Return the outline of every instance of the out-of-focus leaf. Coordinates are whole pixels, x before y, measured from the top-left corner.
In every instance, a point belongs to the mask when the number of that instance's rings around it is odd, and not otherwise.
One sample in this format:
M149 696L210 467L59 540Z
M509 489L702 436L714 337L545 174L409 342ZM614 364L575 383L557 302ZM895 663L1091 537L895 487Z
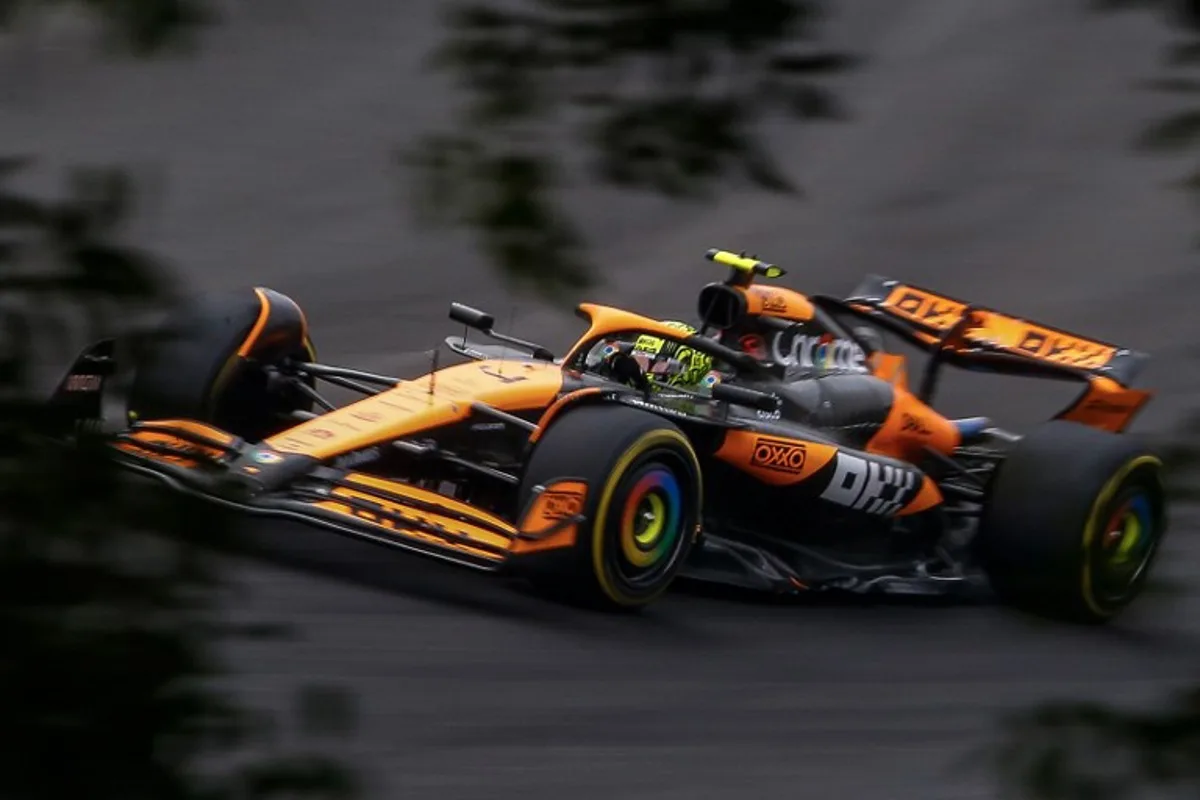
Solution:
M74 267L76 274L74 285L80 291L99 293L113 298L128 299L148 299L161 295L168 284L159 280L160 272L158 262L146 254L135 249L113 244L85 244L64 252L65 261Z
M586 262L580 226L537 184L515 194L500 185L481 154L537 147L538 158L560 165L578 130L588 151L582 161L590 170L583 180L597 179L620 189L652 192L683 200L710 199L723 181L749 178L754 185L774 191L795 189L762 142L759 127L766 114L781 107L797 120L840 119L846 116L829 91L814 82L857 65L859 60L839 52L796 53L797 43L811 44L826 7L818 0L705 0L667 4L658 0L508 0L449 4L445 13L447 36L430 63L448 72L465 94L457 135L478 142L475 154L450 167L445 156L425 149L423 158L405 162L422 170L421 186L429 200L415 204L419 210L439 209L440 218L473 227L485 252L504 274L516 277L541 269L545 280L519 281L548 292L566 280L582 280ZM563 256L519 267L516 262L534 253L533 241Z
M1193 785L1200 781L1200 684L1187 689L1168 699L1164 709L1129 711L1103 704L1088 702L1054 702L1007 718L1003 725L1003 743L995 754L1005 785L1020 796L1051 800L1098 798L1112 799L1131 797L1136 790L1149 784L1167 786Z
M114 232L125 220L132 210L133 182L128 172L120 169L107 168L103 169L77 169L70 177L70 188L77 204L85 213L89 221L88 235L95 236Z
M1169 66L1188 66L1200 63L1200 42L1188 42L1180 44L1174 45L1168 48L1166 61Z
M361 784L341 766L328 759L313 755L274 759L244 768L233 786L231 797L249 800L274 800L278 798L306 798L310 800L350 800L361 796Z
M752 146L746 150L742 161L745 172L750 181L760 187L774 192L786 194L794 194L799 191L797 186L786 178L782 170L779 166L765 150L757 146Z
M12 155L6 156L0 155L0 181L6 180L13 174L31 166L35 159L31 156L16 156Z
M598 121L591 138L592 148L597 152L597 171L608 182L628 188L648 189L671 196L699 197L710 188L713 178L735 174L746 151L745 109L733 100L672 97L641 102L631 102L618 107Z
M306 790L311 797L343 797L350 780L332 761L297 759L202 778L197 766L208 757L239 755L270 730L259 715L237 705L212 685L222 674L214 646L248 631L225 623L221 601L226 587L210 552L231 537L237 521L216 507L153 486L131 485L115 467L106 446L86 439L69 446L40 439L46 416L45 401L26 384L30 363L69 334L115 332L123 314L169 300L172 285L160 260L110 237L127 209L131 186L112 171L97 171L68 184L68 197L44 201L6 190L7 225L1 232L8 262L0 277L0 337L0 637L6 652L0 663L0 795L17 800L85 796L97 800L233 800L235 790L257 787L280 797L286 785Z
M1136 9L1147 9L1151 8L1162 7L1163 3L1162 0L1089 0L1093 9L1102 11Z
M1157 92L1173 94L1193 94L1200 93L1200 80L1185 78L1161 78L1138 82L1139 88Z
M301 732L309 737L341 737L353 731L357 726L357 711L353 697L340 688L314 685L303 688L297 697L297 715Z
M535 288L545 294L555 297L564 290L588 285L588 266L581 259L582 239L568 219L558 211L552 201L555 184L554 163L529 152L503 151L480 160L477 178L480 192L472 208L470 222L481 234L485 249L496 265L518 285Z
M477 142L466 138L443 135L431 135L418 142L412 149L396 153L396 161L405 166L415 178L411 195L413 206L418 212L422 222L435 225L461 221L474 198L476 187L474 182L482 152Z
M809 120L843 121L847 118L845 109L835 94L825 88L809 84L794 86L782 87L778 90L785 108L794 117Z
M43 205L32 199L13 194L0 193L0 229L43 224L49 217L48 211Z
M1158 151L1177 151L1200 141L1200 109L1179 112L1152 125L1138 137L1137 146L1142 149Z
M841 72L860 66L862 62L861 58L844 53L822 53L810 55L778 55L771 58L768 63L769 68L775 72L792 75L799 74L808 75Z
M181 52L194 44L196 34L217 22L219 18L213 5L206 0L125 0L119 3L108 0L83 0L100 11L107 24L107 42L113 50L140 56L160 55L166 52Z

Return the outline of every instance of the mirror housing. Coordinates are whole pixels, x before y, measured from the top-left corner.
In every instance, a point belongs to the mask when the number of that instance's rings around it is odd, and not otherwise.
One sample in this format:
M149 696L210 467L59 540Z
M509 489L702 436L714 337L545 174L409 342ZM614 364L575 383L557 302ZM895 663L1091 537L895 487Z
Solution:
M736 405L753 408L767 412L778 411L783 402L776 395L729 384L719 383L713 387L711 394L714 399Z
M451 320L461 323L470 328L489 333L494 327L495 323L494 317L482 311L453 301L450 306L449 316Z

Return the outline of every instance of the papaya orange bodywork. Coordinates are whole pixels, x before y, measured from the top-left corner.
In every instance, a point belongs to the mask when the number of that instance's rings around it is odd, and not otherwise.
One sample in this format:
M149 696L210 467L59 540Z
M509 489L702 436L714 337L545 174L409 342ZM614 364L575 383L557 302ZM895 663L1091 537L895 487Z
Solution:
M838 447L765 434L734 430L728 432L722 445L715 454L717 458L769 485L780 486L796 485L810 479L833 460L839 451ZM929 509L943 502L943 496L933 480L924 475L917 496L894 515L905 516Z
M471 505L437 493L407 484L362 473L349 473L344 480L348 483L354 484L369 493L372 489L425 504L433 504L444 508L449 512L476 520L481 525L488 526L512 534L516 530L511 524L499 517Z
M680 329L671 327L660 321L618 308L583 302L577 309L588 321L589 327L573 346L563 362L570 364L589 343L602 336L631 331L653 335L672 340L679 340L687 337Z
M458 365L409 381L401 381L394 388L310 420L266 440L266 444L282 452L322 459L382 442L395 440L415 432L432 429L463 420L471 414L472 403L481 402L507 412L540 410L552 403L562 386L562 374L559 366L540 362L489 360Z
M1061 414L1059 418L1076 422L1116 433L1122 432L1137 413L1153 398L1153 392L1124 388L1111 379L1098 377L1089 381L1087 390L1071 407Z
M933 508L944 502L944 497L934 481L928 476L924 476L921 487L916 497L907 505L894 515L898 517L916 514Z
M880 305L881 308L902 319L939 331L948 330L958 322L967 307L964 303L924 290L906 286L897 286Z
M150 420L138 423L135 431L163 431L168 432L174 430L191 433L206 438L224 445L231 445L236 441L234 437L224 430L196 421L181 419L162 419L158 420Z
M503 560L492 548L508 548L510 542L508 538L451 517L416 509L406 505L382 499L372 494L342 487L332 490L330 499L312 503L314 507L370 523L386 531L429 544L459 551L477 558L492 561ZM407 527L403 524L406 520L416 524L435 526L449 534L466 538L479 543L481 547L473 547L469 544L450 540L422 530L417 527ZM351 507L348 503L338 502L338 498L365 500L398 517L400 521L360 509Z
M588 487L585 482L577 480L560 480L547 485L544 491L537 495L520 523L520 531L537 538L528 539L518 538L514 540L511 551L515 556L573 546L578 538L577 523L562 524L564 520L583 512L587 499ZM548 531L554 531L544 536L538 535ZM557 531L554 526L561 526Z
M731 430L726 435L724 441L715 454L717 458L753 476L767 484L778 486L792 485L805 481L829 463L837 453L837 447L765 434L736 430Z
M871 355L869 362L872 374L900 389L908 389L907 360L904 355L882 352L877 352Z
M269 319L271 308L268 296L261 288L256 288L255 292L260 302L260 312L251 330L237 351L237 356L244 358L248 357L266 325Z
M117 448L130 454L190 469L198 467L202 460L216 459L224 455L223 451L216 448L209 447L172 435L168 430L146 429L136 429L127 433L127 438L116 443ZM153 446L170 448L174 452L168 453L155 449L139 447L139 443L145 443ZM196 458L202 455L206 458Z
M893 403L882 427L868 442L866 448L867 452L883 455L914 463L921 459L925 447L949 456L961 443L961 434L954 424L922 402L906 390L895 387Z
M565 394L548 407L536 423L537 426L528 439L531 444L538 442L544 432L552 421L569 405L585 397L601 394L602 390L596 387L590 387Z
M1049 328L990 311L972 311L972 325L963 331L963 339L967 344L978 343L1046 363L1086 370L1098 369L1109 363L1116 354L1118 348L1088 339L1059 332Z
M877 307L898 318L941 333L948 331L962 320L964 314L970 314L970 323L962 332L957 342L947 342L951 349L983 345L1045 363L1087 370L1095 370L1108 364L1117 353L1117 348L1088 338L1071 334L994 311L983 309L969 309L965 303L925 290L903 285L895 288ZM919 338L928 343L936 343L936 337L923 332Z
M746 299L747 304L746 309L747 313L753 316L773 317L798 322L804 322L813 319L815 312L811 302L805 295L790 289L772 286L752 285L748 287L735 287Z

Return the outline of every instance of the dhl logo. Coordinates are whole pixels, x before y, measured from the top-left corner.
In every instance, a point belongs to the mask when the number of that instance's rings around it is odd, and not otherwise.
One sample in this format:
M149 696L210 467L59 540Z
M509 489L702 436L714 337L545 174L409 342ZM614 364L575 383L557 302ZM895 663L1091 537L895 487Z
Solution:
M881 304L895 314L936 330L947 330L959 321L966 308L965 304L937 295L917 289L906 287L899 287Z
M1016 347L1018 351L1049 362L1067 365L1084 369L1095 369L1103 366L1110 361L1115 352L1113 348L1090 341L1063 335L1031 326L1025 332Z

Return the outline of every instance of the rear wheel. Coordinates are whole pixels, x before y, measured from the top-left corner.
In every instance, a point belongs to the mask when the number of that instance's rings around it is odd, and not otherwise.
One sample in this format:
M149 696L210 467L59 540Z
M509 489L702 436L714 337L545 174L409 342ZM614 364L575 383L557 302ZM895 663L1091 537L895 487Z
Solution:
M556 485L586 484L585 499L578 509L586 520L575 526L575 536L570 545L536 550L518 557L519 570L543 593L572 603L612 609L636 609L651 603L666 591L685 561L698 531L702 487L700 466L689 441L677 426L653 414L622 406L593 406L570 411L546 431L531 455L520 490L527 529L544 527L539 509L540 496L554 491Z
M1165 532L1165 503L1160 460L1129 437L1059 420L1043 426L1021 441L999 469L989 498L978 539L982 563L1000 599L1032 613L1075 621L1099 623L1113 619L1141 593Z
M288 297L268 289L257 289L203 300L185 310L148 343L138 358L128 403L131 419L185 418L209 423L253 442L264 438L288 425L280 416L295 410L312 411L312 401L293 387L271 379L270 369L289 359L315 360L315 350L307 330L307 323L301 308Z

